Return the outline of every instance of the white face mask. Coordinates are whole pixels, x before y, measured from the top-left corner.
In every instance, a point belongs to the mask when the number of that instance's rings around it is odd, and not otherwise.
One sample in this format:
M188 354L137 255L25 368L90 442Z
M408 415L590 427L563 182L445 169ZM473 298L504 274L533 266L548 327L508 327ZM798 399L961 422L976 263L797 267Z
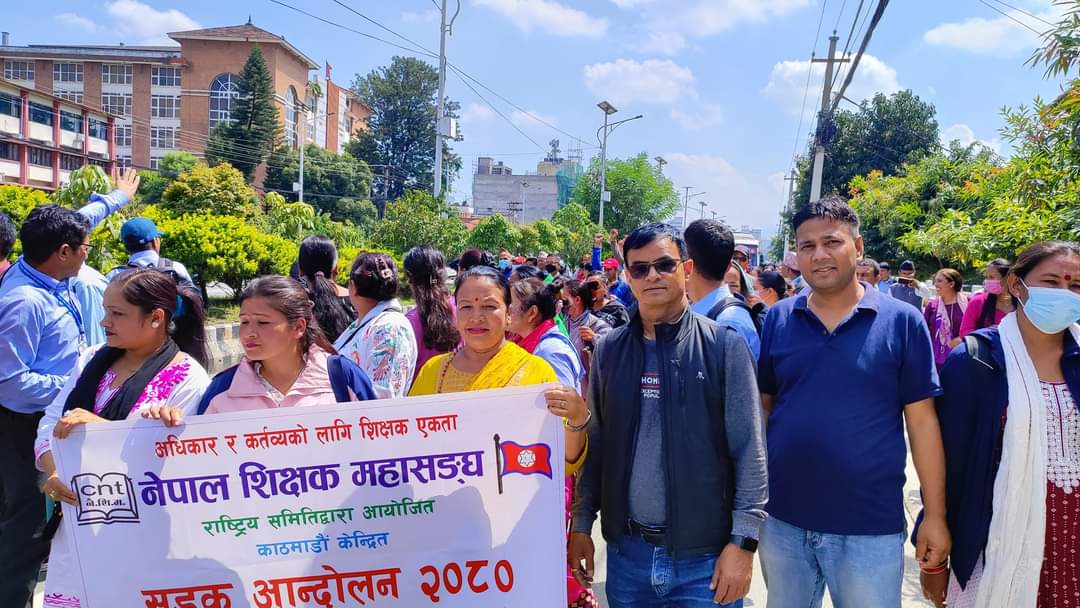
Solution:
M1039 287L1030 287L1022 281L1028 292L1027 301L1022 303L1024 313L1028 320L1041 332L1052 335L1062 332L1080 319L1080 295L1067 289Z

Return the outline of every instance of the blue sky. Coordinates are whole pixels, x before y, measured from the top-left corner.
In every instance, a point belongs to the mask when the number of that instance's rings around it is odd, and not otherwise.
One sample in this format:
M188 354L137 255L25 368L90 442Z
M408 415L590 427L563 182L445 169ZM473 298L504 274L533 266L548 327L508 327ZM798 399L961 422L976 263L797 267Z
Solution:
M593 146L602 116L594 104L606 98L619 107L618 119L643 113L645 118L620 127L609 139L609 157L625 157L643 151L668 159L666 172L678 186L694 186L708 206L731 223L773 228L786 192L784 179L796 142L803 151L809 126L821 96L821 74L813 75L801 134L797 135L812 45L821 57L827 52L827 35L838 22L841 47L846 43L857 0L461 0L461 11L448 44L449 60L520 107ZM1009 147L999 140L1000 108L1027 103L1036 95L1053 96L1060 86L1023 64L1037 44L1036 35L977 0L894 0L887 10L847 96L857 101L876 92L909 88L935 105L944 136L983 141L1006 155ZM386 63L401 50L316 21L265 0L195 1L82 0L46 2L31 10L6 11L4 29L12 32L15 44L161 41L164 31L244 23L250 15L256 25L282 35L318 62L330 62L336 82L345 83ZM470 197L470 170L478 155L491 155L513 166L516 172L533 169L544 153L509 124L514 123L541 146L558 137L565 151L571 138L540 123L480 89L505 120L453 75L448 77L448 94L464 106L461 128L466 140L454 144L466 164L451 196L456 200ZM438 16L432 0L344 0L349 6L430 49L438 48ZM329 0L285 0L331 21L386 38L393 37ZM1051 0L1009 0L1013 4L1052 22L1056 17ZM1038 31L1046 25L987 0ZM822 35L812 40L824 4Z

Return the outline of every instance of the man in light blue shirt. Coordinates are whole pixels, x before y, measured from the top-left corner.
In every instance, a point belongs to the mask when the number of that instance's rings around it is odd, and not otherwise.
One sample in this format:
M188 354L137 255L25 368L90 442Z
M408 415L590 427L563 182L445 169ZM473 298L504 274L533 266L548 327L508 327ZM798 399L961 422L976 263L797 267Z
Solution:
M896 284L896 279L891 276L891 265L887 262L881 262L879 265L879 277L876 286L881 293L891 296L891 287Z
M734 298L729 288L724 282L724 276L731 265L735 245L732 231L722 221L703 219L692 222L685 230L684 236L690 261L686 265L690 272L687 283L687 291L692 303L692 311L733 327L745 340L756 362L760 352L760 338L749 307L743 302L727 302Z
M189 272L183 264L160 256L161 238L166 235L160 231L152 220L142 217L137 217L129 220L122 226L120 236L123 243L130 256L127 264L112 270L108 274L106 278L110 281L123 272L134 269L151 267L175 273L178 282L194 289L195 285Z
M19 229L24 253L4 275L0 285L0 501L0 606L20 608L28 605L36 583L41 562L48 553L48 542L34 536L44 518L44 500L39 490L33 447L38 423L46 406L56 397L71 373L82 349L89 343L87 313L95 319L94 325L100 332L101 296L96 294L101 285L78 280L90 250L89 235L94 225L128 202L139 182L133 171L120 180L124 188L106 196L94 195L89 204L77 212L49 204L33 209Z

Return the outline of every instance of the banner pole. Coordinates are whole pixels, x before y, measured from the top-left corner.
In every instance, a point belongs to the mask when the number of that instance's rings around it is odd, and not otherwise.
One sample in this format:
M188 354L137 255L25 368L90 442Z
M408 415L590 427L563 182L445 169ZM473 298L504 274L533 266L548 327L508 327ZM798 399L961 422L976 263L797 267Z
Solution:
M500 442L500 436L496 433L494 436L496 464L497 469L498 489L499 495L503 494L502 469L502 458Z

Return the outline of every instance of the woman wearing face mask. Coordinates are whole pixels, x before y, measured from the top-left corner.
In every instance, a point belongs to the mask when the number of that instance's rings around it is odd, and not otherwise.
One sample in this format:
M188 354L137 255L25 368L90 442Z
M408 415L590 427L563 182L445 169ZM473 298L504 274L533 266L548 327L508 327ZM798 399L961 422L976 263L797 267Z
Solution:
M254 280L245 287L240 300L240 337L244 350L244 358L239 364L216 375L199 404L199 414L320 405L329 403L377 399L367 374L348 358L337 355L314 316L313 305L305 289L293 279L280 276L265 276Z
M984 291L970 298L960 328L960 337L965 336L979 329L997 326L1005 315L1015 310L1013 300L1009 294L1004 288L1005 277L1009 274L1010 268L1009 262L1003 259L998 259L989 263L984 272Z
M787 283L783 276L776 272L772 271L763 271L755 279L754 286L756 294L752 306L756 307L759 303L763 305L769 309L782 299L787 297Z
M610 325L592 313L592 308L595 302L595 295L593 290L587 283L579 281L569 281L565 286L569 302L569 309L568 326L571 341L579 353L592 348L596 341L606 335L611 329Z
M563 284L560 280L546 286L539 279L528 279L511 284L510 332L517 335L517 345L549 363L554 370L560 383L580 391L580 384L585 372L573 344L567 336L561 332L555 322L556 310Z
M1080 244L1066 242L1038 242L1019 256L1005 281L1006 291L1019 307L1002 320L999 327L977 330L950 354L940 373L944 394L936 402L946 458L947 518L953 541L951 564L921 564L924 593L940 608L947 600L950 607L1030 606L1040 608L1074 605L1080 569L1076 538L1080 538L1080 446L1080 415L1073 397L1080 391L1080 274Z
M350 298L359 318L349 325L333 345L338 353L351 359L367 373L379 398L405 397L411 385L417 356L416 341L411 324L404 314L397 298L398 280L396 265L391 257L381 253L360 253L352 265L349 282Z
M39 424L35 452L36 466L48 477L41 491L58 503L45 535L50 536L59 530L59 502L76 505L76 496L58 475L51 448L55 441L65 441L73 429L81 425L121 420L137 416L162 419L167 426L176 426L183 415L193 413L209 380L204 368L208 358L201 296L193 291L178 289L175 278L155 269L141 269L123 273L111 281L104 294L105 315L101 322L107 339L104 345L90 349L82 355L63 389L48 407ZM50 553L50 572L63 573L75 568L73 550L64 533L60 533L52 542ZM46 593L68 594L75 590L63 589L61 583L46 579Z
M502 275L492 268L476 267L459 276L455 291L458 328L462 337L462 346L455 352L433 358L421 369L410 394L414 396L499 388L557 382L557 377L551 365L505 338L510 326L512 301L511 288ZM583 465L587 450L587 436L585 432L591 417L583 399L573 387L564 386L544 392L549 412L563 419L565 438L566 508L569 509L573 485L571 478ZM576 586L573 577L567 579L571 602L580 602L584 594L586 606L597 605L588 603L591 593ZM536 279L527 279L531 284L542 283Z

